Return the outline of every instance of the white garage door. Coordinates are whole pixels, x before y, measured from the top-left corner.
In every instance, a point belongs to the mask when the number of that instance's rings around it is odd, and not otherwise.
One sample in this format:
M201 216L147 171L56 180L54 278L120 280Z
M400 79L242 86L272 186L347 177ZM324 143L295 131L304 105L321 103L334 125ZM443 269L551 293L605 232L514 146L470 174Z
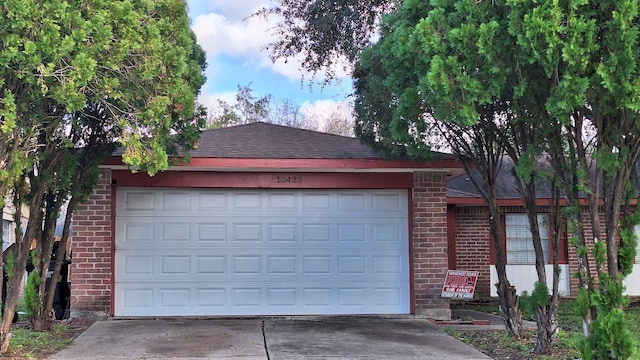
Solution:
M408 217L407 190L251 190L118 188L116 203L115 298L115 316L241 315L318 314L409 314Z

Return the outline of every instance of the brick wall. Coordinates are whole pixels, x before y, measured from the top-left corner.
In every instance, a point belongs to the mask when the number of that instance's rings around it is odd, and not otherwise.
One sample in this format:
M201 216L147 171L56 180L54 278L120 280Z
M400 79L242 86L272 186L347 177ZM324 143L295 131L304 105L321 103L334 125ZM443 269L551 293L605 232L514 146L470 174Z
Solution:
M110 311L111 277L112 262L111 243L112 234L111 225L111 170L101 170L99 182L90 198L85 202L79 205L73 215L73 261L71 265L70 280L72 284L71 299L71 306L72 316L86 315L90 313L102 315L108 315Z
M570 283L571 292L572 296L577 296L579 280L577 276L578 269L577 252L575 246L569 244L568 249L569 266L571 274ZM584 231L588 249L593 248L593 229L591 221L591 215L588 207L582 207L580 216L584 225ZM589 251L589 264L592 275L596 274L595 262ZM603 212L600 212L600 223L602 228L601 233L604 237L605 233L604 224L605 221ZM568 239L573 235L570 231ZM606 272L606 264L604 264L603 268Z
M476 298L490 297L489 292L491 288L489 271L491 263L491 241L489 229L489 216L487 207L471 206L457 206L455 210L455 237L456 245L455 249L457 269L466 270L480 270L479 277L476 289ZM561 247L560 252L565 251L570 273L570 296L576 296L578 288L576 247L566 243ZM588 206L581 209L581 214L588 248L593 247L593 234ZM524 209L520 206L500 207L501 213L523 213ZM595 263L592 256L590 256L591 273L595 275ZM541 214L548 213L549 207L541 206L538 210ZM601 211L600 219L602 226L604 226L604 215ZM569 239L572 235L569 230L565 239ZM564 256L560 255L561 263L564 263ZM602 269L607 269L605 264ZM604 236L604 227L602 232Z
M491 240L489 228L489 215L488 208L484 207L458 207L455 209L456 225L456 231L455 235L456 245L455 249L457 269L464 270L478 270L478 277L474 298L490 298L490 262Z
M440 173L433 173L419 172L414 174L414 186L412 194L412 200L413 204L412 213L413 262L415 305L416 314L423 315L437 319L450 319L449 300L441 298L442 287L448 266L447 221L446 188L446 174Z
M111 217L112 191L110 170L102 170L100 181L93 194L88 200L79 206L74 214L73 261L70 278L73 286L71 304L73 315L89 313L107 315L111 314L112 240ZM437 319L450 319L449 300L441 298L441 290L448 266L446 183L446 174L422 172L414 175L412 218L413 260L415 307L416 313Z

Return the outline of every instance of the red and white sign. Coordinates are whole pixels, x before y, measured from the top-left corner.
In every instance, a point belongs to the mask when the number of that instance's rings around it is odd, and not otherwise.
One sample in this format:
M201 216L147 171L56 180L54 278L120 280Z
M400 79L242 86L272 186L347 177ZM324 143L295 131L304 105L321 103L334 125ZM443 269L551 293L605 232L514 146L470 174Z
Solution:
M441 297L452 298L471 299L473 298L478 275L478 271L456 270L448 270L442 291Z

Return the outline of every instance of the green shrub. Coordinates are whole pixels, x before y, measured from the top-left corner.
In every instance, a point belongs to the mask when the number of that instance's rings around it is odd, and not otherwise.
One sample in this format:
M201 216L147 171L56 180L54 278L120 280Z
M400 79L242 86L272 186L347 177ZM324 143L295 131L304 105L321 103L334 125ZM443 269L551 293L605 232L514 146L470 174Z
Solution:
M24 298L26 309L25 309L29 316L33 316L39 312L41 305L39 299L39 288L41 281L40 276L36 270L30 272L27 279L27 285L25 289Z

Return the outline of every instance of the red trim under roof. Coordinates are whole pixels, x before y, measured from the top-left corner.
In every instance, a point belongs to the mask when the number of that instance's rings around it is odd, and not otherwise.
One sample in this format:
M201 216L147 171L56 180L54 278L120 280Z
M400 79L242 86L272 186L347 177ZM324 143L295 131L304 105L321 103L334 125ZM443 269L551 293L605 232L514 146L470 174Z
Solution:
M152 177L144 173L132 173L126 170L113 170L112 175L112 183L117 186L214 188L264 188L269 189L273 188L296 189L324 189L328 188L339 189L410 189L413 185L413 175L409 173L335 173L321 172L317 173L303 172L235 172L171 171L159 173Z
M283 169L288 171L331 170L381 170L385 169L410 172L416 169L427 169L456 170L462 169L461 163L455 160L411 161L406 160L362 159L258 159L236 158L192 158L189 164L185 164L176 159L171 170L190 170L194 171L201 170L229 169L237 171L262 169L267 170L274 170ZM106 167L126 167L120 156L112 156L102 164Z
M482 198L474 197L447 197L447 204L450 205L473 206L486 206L486 202ZM523 206L523 201L520 199L498 199L498 206ZM539 206L551 206L551 199L537 199L535 203ZM580 206L589 206L588 199L584 198L580 198ZM559 206L564 206L567 204L565 199L559 199ZM632 199L630 204L635 205L636 204L636 200ZM600 204L604 203L601 199Z

